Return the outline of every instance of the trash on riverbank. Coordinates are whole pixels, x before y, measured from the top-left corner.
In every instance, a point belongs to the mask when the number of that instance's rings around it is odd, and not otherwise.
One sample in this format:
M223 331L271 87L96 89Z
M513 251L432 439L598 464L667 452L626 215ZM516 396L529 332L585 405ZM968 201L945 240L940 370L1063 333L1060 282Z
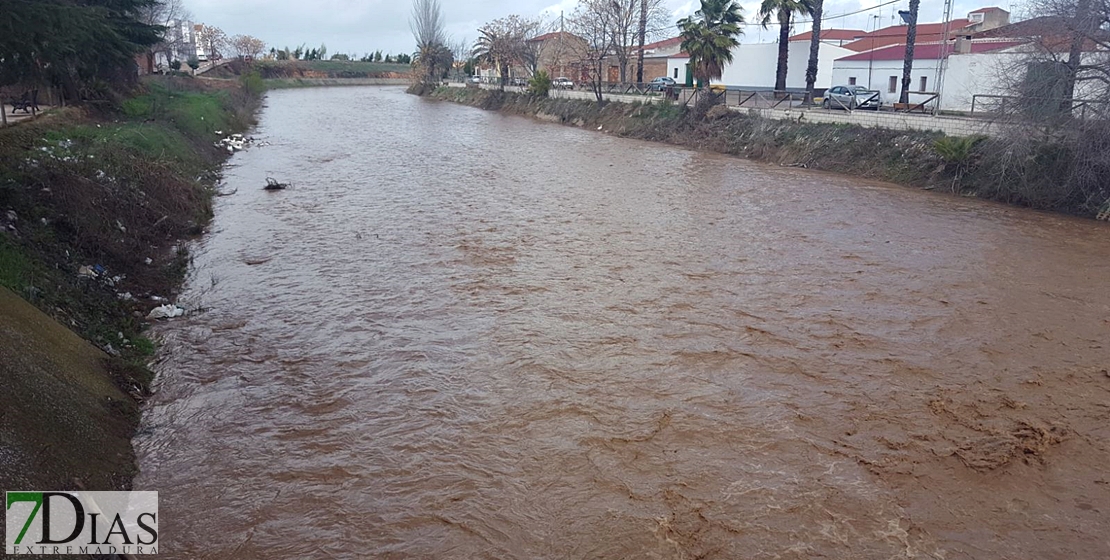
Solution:
M186 313L184 309L173 304L165 304L151 310L147 316L147 318L152 320L174 318L182 316Z

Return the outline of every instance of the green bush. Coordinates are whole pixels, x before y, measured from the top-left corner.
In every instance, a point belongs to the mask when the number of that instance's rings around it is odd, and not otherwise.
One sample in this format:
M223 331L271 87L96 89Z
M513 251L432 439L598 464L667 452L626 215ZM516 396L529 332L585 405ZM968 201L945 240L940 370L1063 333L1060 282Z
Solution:
M172 60L169 65L171 69L175 71L179 71L181 68L182 64L180 60Z
M956 137L946 136L936 140L934 143L934 149L940 157L948 163L960 166L965 165L970 162L976 145L983 141L986 137L980 136Z
M201 63L197 57L192 57L187 60L187 65L194 70L198 69Z
M259 95L265 91L266 85L258 70L252 70L240 76L240 82L244 89L251 95Z
M545 70L539 70L529 81L529 91L534 95L542 97L547 97L552 85L552 80L549 75Z

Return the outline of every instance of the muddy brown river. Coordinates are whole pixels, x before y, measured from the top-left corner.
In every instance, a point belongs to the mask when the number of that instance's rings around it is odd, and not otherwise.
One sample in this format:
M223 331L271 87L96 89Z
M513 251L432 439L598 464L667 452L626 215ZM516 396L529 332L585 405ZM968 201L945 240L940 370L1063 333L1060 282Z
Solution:
M160 377L136 443L142 472L135 486L160 492L161 553L168 558L719 559L1004 559L1107 558L1110 546L1110 225L866 181L646 143L409 96L394 87L272 91L255 135L269 143L233 157L210 233L193 246L195 266L182 302L193 313L161 325ZM295 183L285 192L261 191L267 175Z

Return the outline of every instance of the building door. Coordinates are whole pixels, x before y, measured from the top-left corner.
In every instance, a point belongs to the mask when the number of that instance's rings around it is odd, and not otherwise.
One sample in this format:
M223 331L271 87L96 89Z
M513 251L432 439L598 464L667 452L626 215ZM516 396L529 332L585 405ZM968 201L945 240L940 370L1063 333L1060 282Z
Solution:
M608 70L607 81L611 83L615 83L619 81L619 67L615 66L609 66Z

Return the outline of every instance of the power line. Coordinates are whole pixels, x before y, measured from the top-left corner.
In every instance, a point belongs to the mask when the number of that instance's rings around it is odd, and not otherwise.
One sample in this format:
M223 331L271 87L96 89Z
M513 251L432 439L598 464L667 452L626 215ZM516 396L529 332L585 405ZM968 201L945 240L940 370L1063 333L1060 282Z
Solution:
M888 0L888 1L866 8L847 13L830 16L822 16L822 22L827 21L846 18L855 15L882 8L882 7L902 2L904 0ZM676 29L675 24L665 27L650 29L646 32L652 34ZM761 23L747 21L739 24L742 27L755 26L762 27ZM805 20L792 20L791 24L806 24L813 23L813 19Z

